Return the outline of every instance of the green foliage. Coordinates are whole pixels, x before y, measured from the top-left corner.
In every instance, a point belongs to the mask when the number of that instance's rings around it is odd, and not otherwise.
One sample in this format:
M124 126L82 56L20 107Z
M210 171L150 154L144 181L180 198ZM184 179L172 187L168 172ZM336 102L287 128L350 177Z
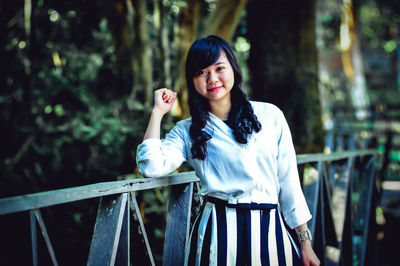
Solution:
M0 122L2 126L2 133L0 155L0 197L10 196L113 180L121 175L135 172L135 151L142 138L148 118L148 110L142 109L131 111L126 108L126 101L131 90L131 80L122 77L120 66L116 59L114 45L102 1L63 2L40 1L33 7L31 36L26 38L23 7L16 4L10 6L6 13L0 8L0 18L8 23L0 37L0 66L5 77L0 94ZM45 219L58 255L64 264L71 265L81 264L86 258L98 202L89 200L78 204L59 207L44 211ZM150 208L146 212L163 217L165 210L156 206L165 203L167 196L164 191L154 191L154 196L146 195L143 200ZM66 257L62 250L76 250L75 256ZM150 235L161 230L158 226L150 226ZM15 236L10 235L10 249ZM137 106L142 106L141 101L137 99Z
M380 1L374 1L368 0L364 5L360 7L360 19L362 23L363 27L363 36L366 43L372 48L376 48L385 49L386 52L390 52L394 51L396 42L395 43L395 39L397 34L397 28L400 22L400 13L398 13L400 6L396 1L385 1L385 3L381 3Z

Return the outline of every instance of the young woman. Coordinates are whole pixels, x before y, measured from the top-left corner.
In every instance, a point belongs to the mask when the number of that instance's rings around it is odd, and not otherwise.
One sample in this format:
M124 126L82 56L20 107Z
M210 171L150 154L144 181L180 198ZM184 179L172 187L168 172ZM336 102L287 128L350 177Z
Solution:
M295 153L289 128L282 112L272 104L248 101L241 88L242 76L236 59L228 43L217 36L209 36L195 41L189 50L186 61L186 77L189 94L189 105L191 118L181 121L166 135L165 139L160 140L160 125L162 118L171 108L176 98L176 93L164 88L155 91L155 103L143 142L137 148L137 163L140 171L144 176L155 177L166 175L177 168L185 161L189 162L200 179L201 187L200 194L205 197L205 202L194 224L185 255L185 264L190 265L300 265L302 259L303 265L319 265L319 261L311 247L311 235L306 223L311 217L300 185ZM279 211L281 211L287 224L297 232L301 245L301 254L286 230Z

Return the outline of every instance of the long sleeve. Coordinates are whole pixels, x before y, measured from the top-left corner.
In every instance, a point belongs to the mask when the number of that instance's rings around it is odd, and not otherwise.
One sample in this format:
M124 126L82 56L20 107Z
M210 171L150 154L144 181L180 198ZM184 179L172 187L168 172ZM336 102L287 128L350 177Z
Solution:
M159 177L170 173L178 168L186 159L185 136L186 132L185 131L184 121L180 121L166 136L165 139L160 140L155 138L146 139L137 147L136 160L139 170L145 177Z
M278 134L278 154L277 158L278 170L278 177L280 189L279 192L279 200L282 210L283 215L288 225L292 228L296 227L307 222L311 217L301 186L297 166L296 156L291 135L290 130L283 113L279 110L277 117Z

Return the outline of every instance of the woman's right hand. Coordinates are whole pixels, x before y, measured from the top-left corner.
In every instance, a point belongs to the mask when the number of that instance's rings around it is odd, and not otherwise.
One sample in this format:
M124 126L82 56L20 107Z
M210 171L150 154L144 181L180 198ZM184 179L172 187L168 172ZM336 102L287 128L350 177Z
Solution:
M154 110L160 111L162 115L163 115L170 111L176 99L177 95L177 93L165 88L161 88L161 89L156 90L154 94Z

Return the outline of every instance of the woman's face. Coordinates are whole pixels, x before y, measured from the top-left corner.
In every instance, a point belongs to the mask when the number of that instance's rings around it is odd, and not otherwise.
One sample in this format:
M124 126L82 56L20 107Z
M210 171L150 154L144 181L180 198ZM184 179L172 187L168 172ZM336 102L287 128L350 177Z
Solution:
M193 81L196 91L201 95L210 101L219 101L225 99L226 97L230 97L230 92L234 84L234 73L231 65L228 59L222 50L220 56L215 63L201 70L194 76Z

